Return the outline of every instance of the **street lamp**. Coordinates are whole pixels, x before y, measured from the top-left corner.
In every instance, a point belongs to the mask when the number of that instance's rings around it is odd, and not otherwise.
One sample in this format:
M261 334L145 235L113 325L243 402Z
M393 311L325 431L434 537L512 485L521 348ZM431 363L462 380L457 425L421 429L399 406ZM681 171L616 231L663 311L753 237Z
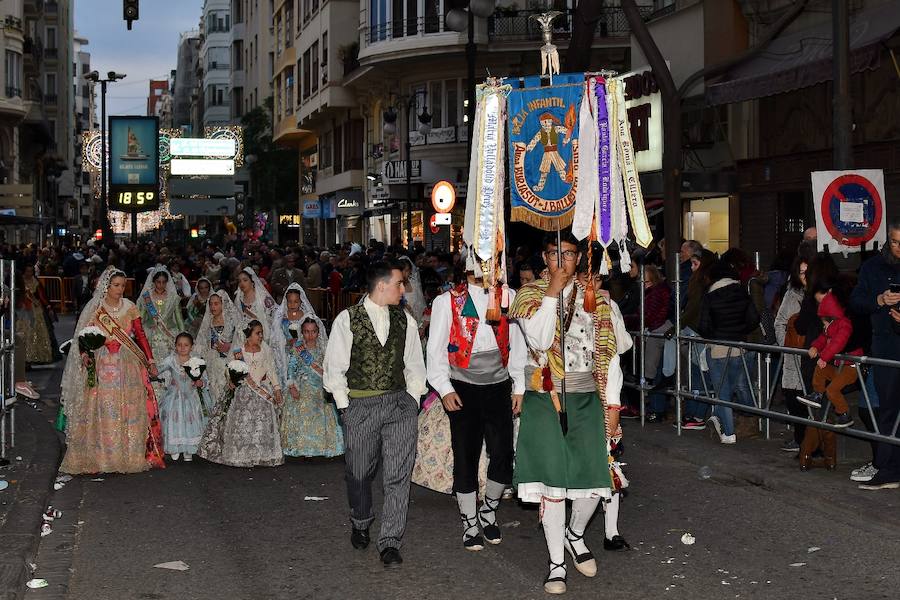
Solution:
M496 0L469 0L468 9L453 9L448 12L445 18L445 26L453 31L462 32L465 28L468 34L465 50L467 66L466 112L467 132L467 158L471 156L471 151L475 110L475 73L477 48L475 44L475 16L486 18L492 15L496 7Z
M127 76L113 71L108 71L106 79L101 79L99 71L93 70L84 76L85 80L95 83L100 83L101 87L101 203L101 228L106 239L112 239L112 233L109 222L108 215L107 188L107 145L106 128L107 124L106 111L106 104L107 84L123 79ZM137 235L137 226L136 213L132 213L132 238L136 243Z
M407 100L407 115L414 114L419 105L418 98L422 95L422 112L417 115L418 124L417 131L427 138L432 129L432 115L428 112L426 104L427 94L426 90L416 90ZM411 174L412 166L410 133L408 124L405 143L406 155L406 184L407 206L407 228L408 246L411 253L414 248L412 229L412 191ZM391 107L384 113L384 133L390 135L396 131L396 124L397 114L395 108Z

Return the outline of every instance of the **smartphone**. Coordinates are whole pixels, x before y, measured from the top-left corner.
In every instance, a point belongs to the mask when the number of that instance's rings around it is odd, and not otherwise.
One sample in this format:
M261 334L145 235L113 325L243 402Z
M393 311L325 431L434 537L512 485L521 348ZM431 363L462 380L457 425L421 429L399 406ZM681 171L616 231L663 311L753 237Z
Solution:
M900 293L900 283L890 283L889 286L889 291L892 293Z

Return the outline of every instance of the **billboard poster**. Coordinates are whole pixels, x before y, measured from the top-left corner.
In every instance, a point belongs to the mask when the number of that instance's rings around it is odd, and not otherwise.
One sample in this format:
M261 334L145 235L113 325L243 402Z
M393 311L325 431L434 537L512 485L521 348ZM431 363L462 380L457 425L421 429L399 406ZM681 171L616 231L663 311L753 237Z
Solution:
M158 171L159 163L159 145L158 117L112 116L109 120L109 157L110 165L109 181L112 186L157 186L159 179Z

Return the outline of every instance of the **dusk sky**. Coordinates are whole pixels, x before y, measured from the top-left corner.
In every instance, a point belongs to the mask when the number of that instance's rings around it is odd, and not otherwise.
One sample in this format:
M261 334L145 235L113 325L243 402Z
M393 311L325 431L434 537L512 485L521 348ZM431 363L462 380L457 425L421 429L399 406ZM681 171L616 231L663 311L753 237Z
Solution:
M88 38L89 44L86 49L91 55L92 68L104 75L111 70L127 74L127 79L108 85L107 115L145 115L150 79L163 79L176 67L177 48L180 32L198 28L203 0L144 0L140 2L140 19L134 23L132 31L128 31L122 16L122 0L75 0L75 28L79 35ZM99 113L100 101L98 88L97 108Z

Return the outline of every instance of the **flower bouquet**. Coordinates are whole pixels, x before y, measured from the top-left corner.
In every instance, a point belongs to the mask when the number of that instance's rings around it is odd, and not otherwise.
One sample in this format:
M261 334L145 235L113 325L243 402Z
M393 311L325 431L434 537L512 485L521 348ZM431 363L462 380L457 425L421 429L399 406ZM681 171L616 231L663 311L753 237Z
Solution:
M87 326L79 332L77 337L80 351L87 354L90 358L90 362L87 367L87 383L89 387L96 387L97 383L96 369L94 352L104 346L107 338L103 330L95 326Z
M232 385L235 388L241 384L244 378L249 375L249 365L242 360L235 359L228 362L227 367L229 378ZM223 408L223 415L226 414L235 395L235 389L228 389L226 396L225 404Z
M288 327L289 333L293 340L297 340L300 336L300 327L299 323L295 322L291 322Z
M206 361L202 358L191 356L182 366L186 373L193 382L199 381L206 369ZM203 401L202 390L201 388L196 388L197 393L200 401L201 410L204 417L208 417L207 410Z

